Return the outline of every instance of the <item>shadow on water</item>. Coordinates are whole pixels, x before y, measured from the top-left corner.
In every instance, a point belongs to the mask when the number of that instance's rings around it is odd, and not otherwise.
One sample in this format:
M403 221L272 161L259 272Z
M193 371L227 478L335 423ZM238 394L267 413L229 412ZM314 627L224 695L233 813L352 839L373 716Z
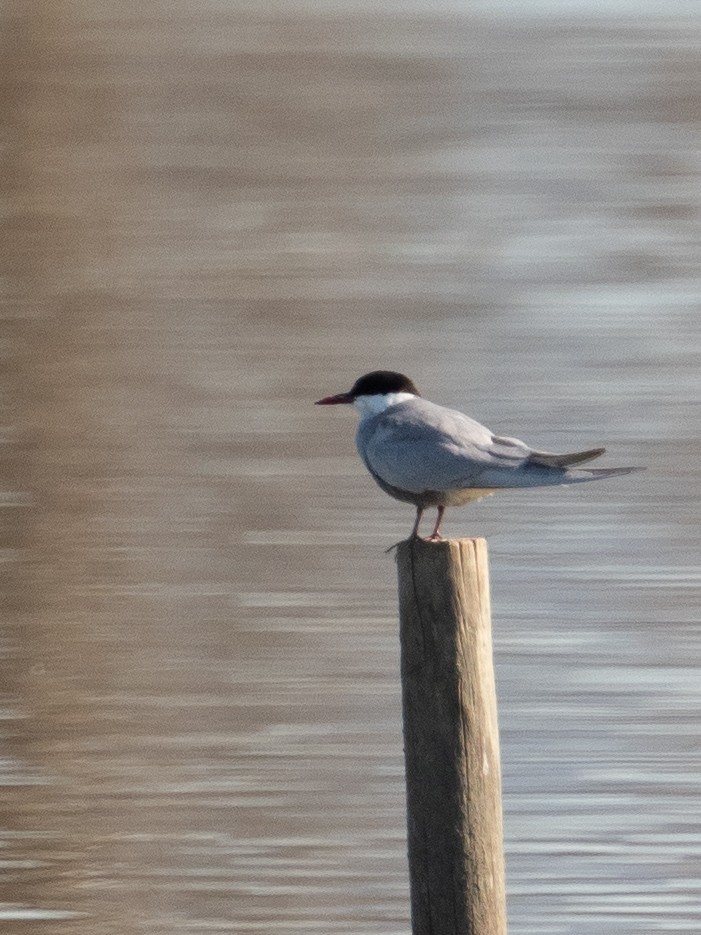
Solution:
M4 803L0 919L8 932L65 933L397 933L409 931L394 565L382 551L409 530L412 512L375 491L353 454L351 414L315 410L311 402L377 365L407 370L429 396L547 448L608 444L610 463L645 463L647 473L589 490L505 494L448 517L447 532L489 536L504 768L511 926L520 933L697 932L699 924L698 739L698 415L699 19L616 22L504 20L335 8L333 15L218 3L100 6L44 2L4 11L4 354L8 404L4 450Z

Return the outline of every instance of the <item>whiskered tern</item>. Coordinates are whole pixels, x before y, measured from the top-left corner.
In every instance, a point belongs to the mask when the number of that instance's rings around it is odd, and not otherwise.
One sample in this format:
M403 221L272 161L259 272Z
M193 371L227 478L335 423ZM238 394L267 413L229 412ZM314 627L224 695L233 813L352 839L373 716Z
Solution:
M437 507L437 521L428 541L441 540L440 526L446 507L459 506L503 489L575 484L627 474L640 469L633 467L607 468L574 468L602 455L606 449L600 448L561 454L535 450L519 439L496 435L481 424L459 411L446 408L423 399L413 381L402 373L380 370L361 376L349 391L319 399L317 405L352 404L361 414L355 441L361 458L378 485L393 498L416 505L416 517L411 536L417 537L423 511L428 507Z

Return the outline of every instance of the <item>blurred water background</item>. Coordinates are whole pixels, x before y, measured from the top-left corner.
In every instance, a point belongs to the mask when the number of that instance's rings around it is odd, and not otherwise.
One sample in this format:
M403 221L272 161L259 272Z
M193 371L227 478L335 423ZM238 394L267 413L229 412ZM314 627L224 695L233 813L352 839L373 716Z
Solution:
M376 366L406 371L437 402L462 408L494 429L556 450L607 444L607 464L644 464L648 472L584 488L503 494L447 516L446 534L485 534L490 544L506 820L510 930L515 935L697 933L701 926L701 817L698 654L700 429L701 16L692 4L572 4L538 3L300 2L22 0L1 5L3 426L2 829L0 836L0 923L8 935L174 935L178 933L405 935L409 933L394 562L383 550L410 531L413 510L382 495L354 456L354 413L311 406Z

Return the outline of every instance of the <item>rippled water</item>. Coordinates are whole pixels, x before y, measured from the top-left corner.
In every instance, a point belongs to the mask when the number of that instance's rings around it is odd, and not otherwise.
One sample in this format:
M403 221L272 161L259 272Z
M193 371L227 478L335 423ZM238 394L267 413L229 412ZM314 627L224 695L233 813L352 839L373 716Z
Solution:
M699 931L701 832L698 647L699 589L699 112L699 19L527 20L371 7L199 3L37 3L4 9L3 351L7 393L4 470L3 791L0 909L3 932L89 935L222 932L404 935L409 932L394 563L383 549L410 531L412 511L377 491L354 456L352 414L310 405L375 366L404 369L431 399L463 408L495 429L556 450L607 443L609 464L645 464L648 472L583 489L506 493L447 516L446 532L489 538L505 794L510 930L521 935L639 935Z

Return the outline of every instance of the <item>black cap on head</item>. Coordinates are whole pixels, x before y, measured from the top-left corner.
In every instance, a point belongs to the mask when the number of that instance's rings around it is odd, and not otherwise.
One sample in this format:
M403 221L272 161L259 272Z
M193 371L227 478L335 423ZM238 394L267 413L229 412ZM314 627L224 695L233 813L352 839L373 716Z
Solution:
M390 393L406 392L420 397L419 390L410 378L398 372L379 370L368 373L356 380L349 394L352 399L365 395L380 395Z

